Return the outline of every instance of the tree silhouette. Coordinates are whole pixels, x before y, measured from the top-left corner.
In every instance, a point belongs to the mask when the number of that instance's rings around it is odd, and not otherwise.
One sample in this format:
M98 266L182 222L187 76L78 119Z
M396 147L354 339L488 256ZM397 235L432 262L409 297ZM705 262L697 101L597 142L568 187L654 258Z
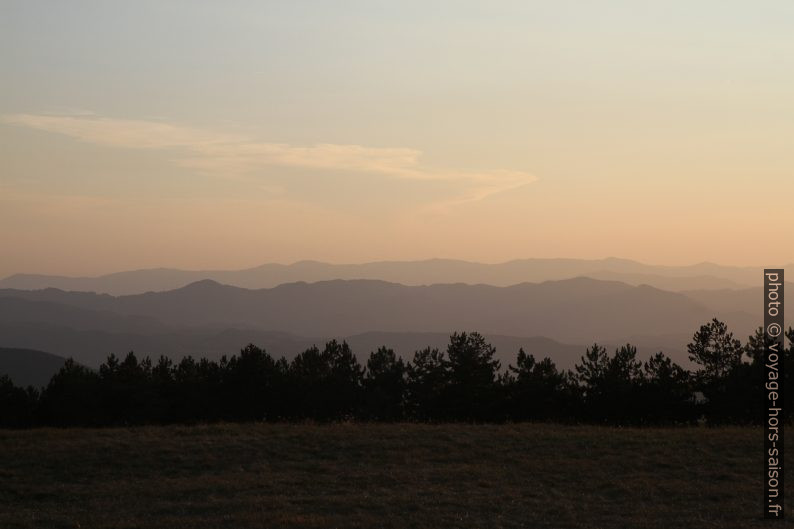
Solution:
M220 364L203 359L196 361L191 355L182 358L173 370L174 383L181 389L177 393L174 402L174 414L180 422L216 421L223 418L222 410L221 387L223 367L226 359L222 359Z
M371 353L364 370L346 342L331 341L321 350L313 346L288 361L282 357L277 359L251 343L234 356L214 361L186 356L175 363L163 355L155 363L130 352L121 360L112 353L96 372L69 359L42 391L16 387L8 377L0 377L0 427L47 425L70 426L132 425L150 423L285 420L471 421L544 420L623 424L665 424L690 423L702 415L711 424L759 422L761 408L765 337L759 328L744 345L729 332L725 324L715 319L698 329L687 349L698 370L694 376L660 352L641 363L635 347L629 344L617 348L611 357L598 343L588 348L572 371L560 372L548 357L540 361L520 348L515 363L502 372L494 347L476 332L452 334L445 352L427 347L416 352L407 364L393 350L382 347ZM786 331L788 343L781 360L786 381L794 371L794 328ZM706 403L697 404L692 396L702 391Z
M11 380L6 374L0 377L0 427L9 428L20 428L29 427L35 424L35 417L36 405L39 398L38 391L31 387L25 389L15 386Z
M496 381L501 363L493 358L497 350L477 332L467 333L452 334L447 350L448 364L448 383L445 388L444 402L447 406L449 417L458 420L484 420L494 415L494 399L496 395Z
M59 426L77 425L88 426L106 424L106 418L101 414L99 376L93 371L73 361L70 357L65 362L63 367L55 374L42 394L40 406L40 413L44 423Z
M604 347L594 344L581 359L581 363L576 365L577 378L581 386L583 403L583 412L589 420L618 423L639 421L642 414L642 404L637 398L642 379L642 364L636 359L637 349L629 344L619 347L612 357L608 356Z
M363 370L346 342L339 343L335 340L328 342L321 353L317 347L313 347L296 356L290 365L289 370L292 403L290 415L297 418L309 418L319 420L335 420L352 417L358 407L363 376Z
M393 350L385 347L381 347L376 351L371 353L367 363L366 372L364 382L363 416L369 419L391 421L402 419L404 415L404 409L407 385L406 374L406 367L402 359L398 358Z
M741 363L743 351L740 341L733 338L733 334L728 331L726 324L715 318L709 323L704 325L694 334L692 342L687 347L690 360L701 366L696 375L708 382L718 380L725 377L737 366Z
M419 420L439 420L445 416L442 401L448 381L447 363L443 353L436 349L427 348L414 352L413 361L407 366L408 390L408 399L407 406L410 416Z
M277 400L276 390L280 385L281 375L278 371L276 363L268 353L253 344L249 344L241 350L239 354L231 357L225 367L222 379L222 393L224 401L224 409L228 411L228 418L232 420L261 420L277 416L280 412Z
M644 421L650 423L660 423L667 424L692 422L696 417L696 413L689 373L661 352L658 352L643 364L643 378L641 402Z
M139 363L137 358L133 352L129 352L121 362L112 354L100 368L99 374L105 420L113 424L143 424L152 414L151 407L156 406L153 401L154 391L150 384L151 376L151 361L147 358Z
M688 346L689 358L700 367L695 374L697 387L701 390L707 400L703 408L711 422L745 422L750 420L754 410L760 411L760 398L748 402L747 398L752 384L751 372L746 364L741 363L745 350L740 341L734 338L732 333L728 331L726 324L715 318L710 322L701 326Z
M363 369L347 343L343 341L340 345L335 339L326 344L323 355L330 366L330 376L329 399L334 409L334 418L352 418L357 410L360 400L363 377Z
M576 380L581 390L584 397L591 400L598 398L598 393L603 390L605 376L609 365L609 359L605 348L594 343L585 353L581 358L581 362L575 365Z
M508 366L509 376L505 383L509 385L509 416L515 420L539 420L543 421L563 417L566 411L569 398L568 379L565 374L558 371L554 363L547 357L537 362L532 354L528 354L521 348L517 355L516 366Z
M599 403L602 415L608 422L617 423L629 423L640 422L644 412L644 405L639 398L639 389L642 383L642 363L636 359L637 350L634 346L627 344L618 348L609 360L600 391L601 402Z

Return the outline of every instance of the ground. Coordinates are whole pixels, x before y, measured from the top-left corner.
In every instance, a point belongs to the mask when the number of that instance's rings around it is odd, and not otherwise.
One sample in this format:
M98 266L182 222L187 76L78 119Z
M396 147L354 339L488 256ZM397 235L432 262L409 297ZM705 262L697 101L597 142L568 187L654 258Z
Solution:
M529 424L488 425L346 424L325 425L299 424L210 425L103 429L37 429L25 431L0 431L0 527L225 528L270 527L441 527L620 528L735 528L770 527L761 519L763 434L758 428L623 428Z

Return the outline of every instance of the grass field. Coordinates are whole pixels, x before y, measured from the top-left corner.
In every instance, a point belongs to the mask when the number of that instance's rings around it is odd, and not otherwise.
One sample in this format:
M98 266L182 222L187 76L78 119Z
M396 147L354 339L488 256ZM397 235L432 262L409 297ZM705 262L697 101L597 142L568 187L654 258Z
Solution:
M412 424L256 425L251 424L107 429L45 429L26 431L0 431L0 527L236 528L241 527L479 527L604 528L748 528L769 526L760 519L762 454L761 430L746 428L629 429L546 425L420 425Z

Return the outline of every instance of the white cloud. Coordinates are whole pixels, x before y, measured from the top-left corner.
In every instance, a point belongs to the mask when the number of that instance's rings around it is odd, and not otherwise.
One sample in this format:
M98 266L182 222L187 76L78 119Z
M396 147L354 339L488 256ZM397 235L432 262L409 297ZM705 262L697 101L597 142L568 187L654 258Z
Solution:
M262 142L245 136L221 133L157 121L112 119L89 115L58 115L16 114L3 117L6 123L62 134L85 142L112 147L136 149L166 149L183 151L174 163L203 172L225 176L240 176L262 168L275 166L325 170L336 170L364 172L398 179L454 182L457 194L436 204L446 206L481 200L491 195L523 186L535 180L534 176L524 172L499 170L480 172L455 171L426 168L419 163L421 151L407 148L385 148L321 143L307 146Z

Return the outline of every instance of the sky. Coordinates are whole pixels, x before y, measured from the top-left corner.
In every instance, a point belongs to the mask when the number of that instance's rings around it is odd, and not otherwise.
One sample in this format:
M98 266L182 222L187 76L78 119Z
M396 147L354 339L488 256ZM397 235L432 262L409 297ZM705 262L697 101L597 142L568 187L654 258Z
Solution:
M0 0L0 276L21 273L91 275L140 268L232 269L309 259L340 263L441 257L493 262L532 257L627 258L655 264L690 264L703 261L771 267L793 262L794 177L794 4L788 1L548 2L401 1L59 2Z

